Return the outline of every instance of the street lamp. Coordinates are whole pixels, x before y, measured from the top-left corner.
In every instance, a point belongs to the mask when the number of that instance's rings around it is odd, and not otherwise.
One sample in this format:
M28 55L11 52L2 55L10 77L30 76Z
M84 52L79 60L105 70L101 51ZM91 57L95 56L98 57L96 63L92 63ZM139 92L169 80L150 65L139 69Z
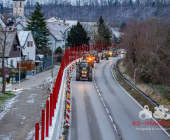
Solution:
M51 73L51 77L53 77L53 49L52 39L50 37L50 45L52 45L51 48L52 46L52 66Z
M21 46L17 46L17 48L20 48L20 56L19 69L19 90L20 88L20 74L21 62L21 51L22 47Z

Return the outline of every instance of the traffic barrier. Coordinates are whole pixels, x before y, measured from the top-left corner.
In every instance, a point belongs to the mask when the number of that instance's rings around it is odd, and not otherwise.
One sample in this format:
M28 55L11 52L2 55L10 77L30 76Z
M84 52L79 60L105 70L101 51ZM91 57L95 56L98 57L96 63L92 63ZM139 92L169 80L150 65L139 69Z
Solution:
M45 134L45 110L42 110L42 117L41 130L41 140L44 140Z
M59 134L61 126L63 110L65 101L65 92L67 92L67 101L68 105L66 110L67 112L67 116L68 120L67 120L69 123L70 115L70 97L71 91L70 87L71 77L70 77L72 73L76 67L76 65L75 61L82 56L82 52L89 51L93 49L98 50L106 46L103 43L101 44L97 44L93 45L93 47L89 45L89 46L84 45L84 46L75 47L68 49L65 50L65 52L59 71L56 80L52 89L52 93L50 95L50 103L47 99L46 104L46 123L45 121L46 127L46 140L50 140L59 139ZM107 49L108 48L108 44L106 44ZM35 137L37 136L36 134Z
M35 126L35 140L39 140L39 123L36 123Z

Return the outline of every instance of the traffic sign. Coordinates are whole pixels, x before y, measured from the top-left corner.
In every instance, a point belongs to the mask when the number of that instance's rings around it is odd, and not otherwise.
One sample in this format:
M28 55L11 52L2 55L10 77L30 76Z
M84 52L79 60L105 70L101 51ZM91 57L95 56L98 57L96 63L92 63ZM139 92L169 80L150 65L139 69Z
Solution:
M8 70L5 70L5 75L8 75Z

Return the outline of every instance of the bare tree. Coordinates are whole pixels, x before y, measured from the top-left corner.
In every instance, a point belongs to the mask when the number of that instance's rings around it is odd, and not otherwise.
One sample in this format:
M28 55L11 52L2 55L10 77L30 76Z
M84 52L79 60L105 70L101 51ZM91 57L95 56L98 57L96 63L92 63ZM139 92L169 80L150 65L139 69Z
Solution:
M4 67L5 59L5 54L6 46L10 43L6 41L8 40L7 39L9 35L9 33L7 31L7 26L3 27L0 23L0 54L2 69L1 67L1 72L3 80L3 84L2 93L5 93L6 80L5 71L5 65ZM6 23L8 21L5 21L5 25ZM7 12L6 15L7 17Z

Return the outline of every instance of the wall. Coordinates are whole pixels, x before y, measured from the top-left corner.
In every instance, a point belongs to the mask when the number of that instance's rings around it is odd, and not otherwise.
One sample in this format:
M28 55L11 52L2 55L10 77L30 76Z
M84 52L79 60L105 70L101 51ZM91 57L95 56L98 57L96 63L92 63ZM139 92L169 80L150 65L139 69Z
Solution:
M24 16L24 4L25 2L24 1L13 1L13 16L16 17L20 16ZM22 7L20 7L20 2L21 2Z
M12 60L13 60L13 64L14 68L17 68L17 61L20 61L20 57L17 57L13 58L8 58L6 59L5 57L5 67L11 67L10 63L11 61ZM0 68L2 66L1 59L0 60Z
M23 27L19 22L15 27L16 27L18 31L23 31L24 28Z

